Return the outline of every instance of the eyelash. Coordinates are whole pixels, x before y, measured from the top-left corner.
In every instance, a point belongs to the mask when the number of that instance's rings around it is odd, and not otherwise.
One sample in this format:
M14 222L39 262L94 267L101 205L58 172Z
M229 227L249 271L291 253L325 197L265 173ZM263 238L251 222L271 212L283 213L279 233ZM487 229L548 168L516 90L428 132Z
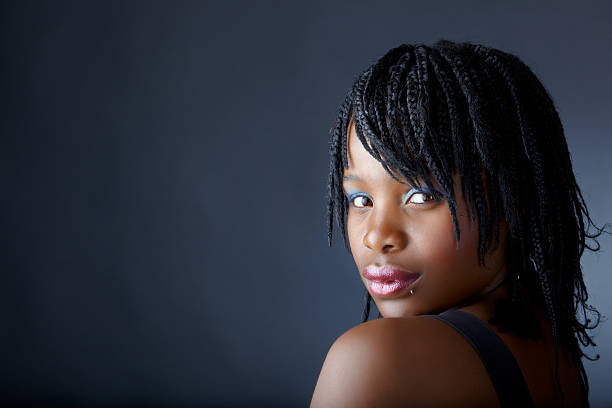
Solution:
M413 188L406 195L407 199L403 201L406 203L415 195L420 194L425 196L425 201L420 203L411 203L418 205L423 205L430 201L437 202L439 200L433 192L426 188L419 189ZM354 201L358 198L363 197L369 200L371 204L372 200L367 194L363 193L356 193L348 196L349 205L355 208L364 208L368 205L360 206L356 206Z

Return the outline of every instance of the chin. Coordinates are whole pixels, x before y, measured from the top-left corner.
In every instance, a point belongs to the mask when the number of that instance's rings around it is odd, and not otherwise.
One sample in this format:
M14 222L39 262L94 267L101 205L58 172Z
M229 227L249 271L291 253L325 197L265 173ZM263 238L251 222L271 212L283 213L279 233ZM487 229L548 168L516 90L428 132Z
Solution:
M412 298L409 302L407 299L398 299L378 301L374 300L382 316L388 318L412 317L426 314L430 314L430 311L414 302Z

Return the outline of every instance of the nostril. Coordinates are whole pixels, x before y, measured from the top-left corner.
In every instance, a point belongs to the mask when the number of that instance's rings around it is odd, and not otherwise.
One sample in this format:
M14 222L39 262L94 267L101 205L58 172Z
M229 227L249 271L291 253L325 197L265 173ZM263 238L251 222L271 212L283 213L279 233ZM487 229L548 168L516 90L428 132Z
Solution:
M387 253L392 251L394 248L394 246L389 244L385 245L384 245L382 249L383 253Z

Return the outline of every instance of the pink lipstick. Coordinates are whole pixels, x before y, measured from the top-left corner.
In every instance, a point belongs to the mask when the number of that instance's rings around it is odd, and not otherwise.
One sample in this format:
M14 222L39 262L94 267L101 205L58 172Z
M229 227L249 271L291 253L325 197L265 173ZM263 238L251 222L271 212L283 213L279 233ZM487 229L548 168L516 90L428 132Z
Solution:
M391 296L409 288L420 276L419 274L402 270L388 265L384 265L380 267L370 265L363 270L363 275L368 281L369 288L372 294L383 297L386 296Z

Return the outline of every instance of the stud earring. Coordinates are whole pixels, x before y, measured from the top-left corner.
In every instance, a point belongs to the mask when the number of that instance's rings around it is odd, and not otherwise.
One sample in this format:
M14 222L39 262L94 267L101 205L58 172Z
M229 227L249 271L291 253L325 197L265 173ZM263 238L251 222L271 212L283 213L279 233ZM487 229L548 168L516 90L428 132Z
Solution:
M414 294L414 290L412 289L410 289L409 294L412 295Z

